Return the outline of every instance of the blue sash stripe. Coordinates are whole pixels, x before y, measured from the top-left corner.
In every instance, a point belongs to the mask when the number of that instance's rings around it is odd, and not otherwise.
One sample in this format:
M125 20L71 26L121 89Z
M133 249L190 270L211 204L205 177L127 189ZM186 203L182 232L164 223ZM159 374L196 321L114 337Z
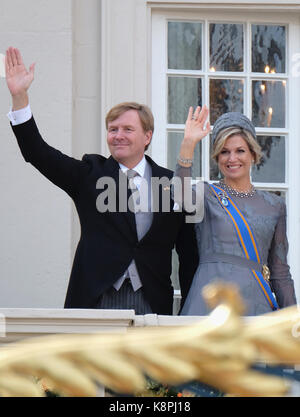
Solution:
M264 278L261 272L257 271L251 270L252 274L256 280L261 289L263 293L263 294L273 310L277 310L280 308L279 307L275 298L271 290L269 285Z
M259 249L252 231L249 224L237 206L225 191L221 188L211 183L210 186L221 206L228 215L232 222L236 231L239 242L246 258L254 261L261 264L261 258L259 253ZM251 270L253 276L257 282L267 301L273 310L277 310L279 307L269 285L264 278L261 272L256 270Z

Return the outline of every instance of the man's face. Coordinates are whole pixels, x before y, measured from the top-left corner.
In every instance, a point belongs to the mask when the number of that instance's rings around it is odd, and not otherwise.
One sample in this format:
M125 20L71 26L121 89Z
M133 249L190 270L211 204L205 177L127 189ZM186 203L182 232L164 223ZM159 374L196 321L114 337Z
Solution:
M126 166L128 168L134 168L140 161L143 158L145 147L150 143L152 135L152 131L144 132L137 110L128 110L113 121L108 123L107 136L107 141L110 152L114 159Z

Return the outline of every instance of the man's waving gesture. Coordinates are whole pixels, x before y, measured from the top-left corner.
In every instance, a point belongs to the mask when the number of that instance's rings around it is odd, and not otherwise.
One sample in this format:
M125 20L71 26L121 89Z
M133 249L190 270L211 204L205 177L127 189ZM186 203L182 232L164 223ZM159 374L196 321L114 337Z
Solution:
M17 48L10 47L6 52L5 62L6 78L8 88L12 96L13 110L18 110L27 106L29 101L27 92L34 78L34 74L35 64L31 65L28 72L23 62L22 56Z

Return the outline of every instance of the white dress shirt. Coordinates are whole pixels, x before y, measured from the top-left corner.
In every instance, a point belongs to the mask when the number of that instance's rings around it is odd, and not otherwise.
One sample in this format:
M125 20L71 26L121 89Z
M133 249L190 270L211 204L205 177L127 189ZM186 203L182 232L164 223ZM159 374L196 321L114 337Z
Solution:
M140 185L143 177L144 177L146 165L146 159L144 155L142 159L134 168L131 169L135 171L140 175L135 176L133 179L133 181L137 188L140 189ZM125 174L128 170L128 168L124 165L120 163L119 164L120 168Z
M26 106L26 107L19 110L13 111L11 109L7 115L7 116L11 122L13 126L14 126L27 122L32 116L30 105Z

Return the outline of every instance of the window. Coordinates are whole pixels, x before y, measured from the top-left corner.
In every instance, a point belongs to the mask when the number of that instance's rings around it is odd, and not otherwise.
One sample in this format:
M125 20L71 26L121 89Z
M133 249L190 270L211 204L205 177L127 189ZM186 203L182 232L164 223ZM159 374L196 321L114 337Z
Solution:
M166 23L167 27L167 66L166 70L167 84L167 165L174 170L183 133L183 129L189 105L197 106L207 102L210 109L210 121L212 125L219 116L230 111L244 112L250 118L258 129L258 140L263 150L263 157L261 163L253 169L252 178L255 184L270 188L286 188L286 144L288 133L286 122L286 92L288 85L286 70L286 49L287 25L259 24L252 22L214 22L209 20L187 21L168 19ZM195 157L194 176L202 176L208 180L217 180L220 176L217 165L208 158L209 149L202 149L204 142L198 148ZM208 159L206 164L208 168L206 173L203 158Z

